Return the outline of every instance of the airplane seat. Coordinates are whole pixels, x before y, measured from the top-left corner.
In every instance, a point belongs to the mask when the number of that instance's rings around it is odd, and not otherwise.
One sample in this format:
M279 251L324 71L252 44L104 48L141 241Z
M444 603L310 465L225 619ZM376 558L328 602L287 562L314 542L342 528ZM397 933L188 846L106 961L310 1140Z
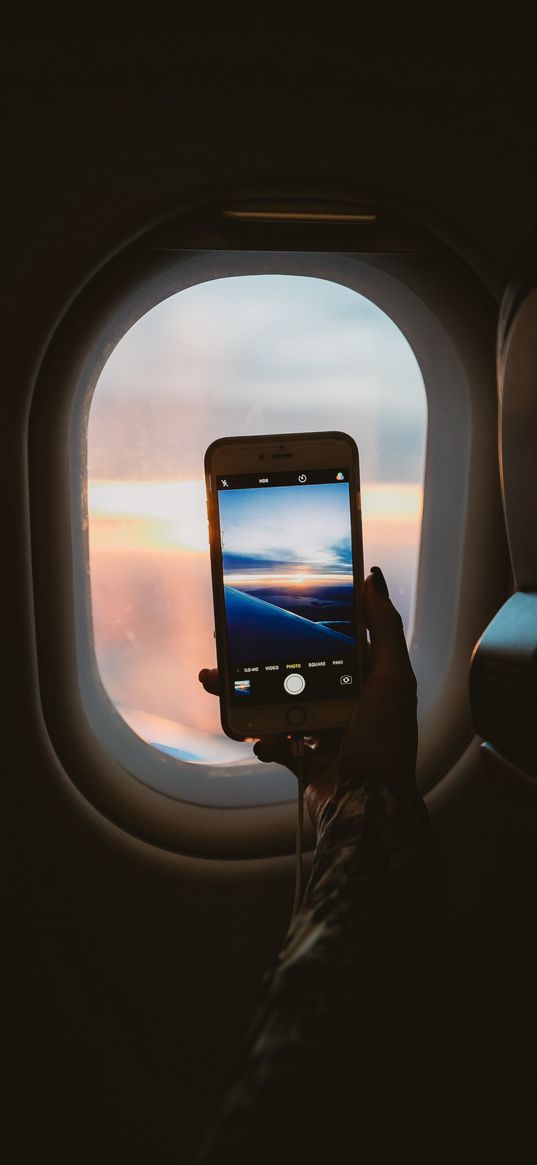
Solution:
M537 705L537 272L536 251L532 248L530 261L509 285L502 301L498 339L498 360L500 468L504 509L515 591L489 624L475 650L470 675L470 693L475 729L486 743L486 755L492 750L510 764L537 777L537 737L534 721Z
M486 628L474 652L470 670L470 697L477 740L458 764L426 799L445 873L446 901L445 942L431 1014L431 1070L424 1100L423 1137L419 1165L463 1165L511 1161L516 1165L534 1158L537 1144L537 1099L535 983L537 979L537 929L534 924L537 877L537 744L537 244L526 250L525 262L507 286L501 307L498 346L500 471L514 591Z

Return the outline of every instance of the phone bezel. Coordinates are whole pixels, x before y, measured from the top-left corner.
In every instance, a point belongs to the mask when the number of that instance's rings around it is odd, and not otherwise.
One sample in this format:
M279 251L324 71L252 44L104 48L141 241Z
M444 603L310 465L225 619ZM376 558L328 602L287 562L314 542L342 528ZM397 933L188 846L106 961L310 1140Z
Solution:
M365 647L365 630L362 623L360 604L363 581L363 561L359 459L357 446L353 438L342 432L305 433L221 438L210 444L205 456L205 470L217 656L219 673L224 677L220 698L220 711L223 730L230 738L242 740L267 734L314 733L346 726L356 705L363 675L363 662ZM218 476L252 473L296 468L306 470L332 468L337 466L349 473L352 546L355 583L355 614L358 631L357 664L358 685L354 696L348 699L314 700L303 699L292 703L257 705L248 708L236 707L229 699L230 677L225 616L225 607L218 499L214 479ZM305 716L302 723L290 723L289 710L301 708Z

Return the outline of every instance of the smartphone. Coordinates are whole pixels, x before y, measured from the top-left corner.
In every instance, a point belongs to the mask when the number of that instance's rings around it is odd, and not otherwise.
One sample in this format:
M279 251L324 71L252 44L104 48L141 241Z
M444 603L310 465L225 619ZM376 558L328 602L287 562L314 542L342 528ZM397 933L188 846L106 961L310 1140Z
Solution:
M351 717L362 681L365 635L360 614L363 562L358 449L353 439L340 431L224 438L211 443L204 458L222 727L233 740L289 732L310 733L345 726Z

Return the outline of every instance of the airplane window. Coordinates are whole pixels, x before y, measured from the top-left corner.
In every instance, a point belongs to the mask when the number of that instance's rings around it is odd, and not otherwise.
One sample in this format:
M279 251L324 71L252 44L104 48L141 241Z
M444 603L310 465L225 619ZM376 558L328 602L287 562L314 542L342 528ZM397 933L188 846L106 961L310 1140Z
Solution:
M236 778L248 774L247 803L252 803L253 780L263 804L295 797L295 782L284 773L268 781L267 767L252 759L251 745L228 740L220 728L217 702L203 693L197 678L200 667L215 665L213 623L202 460L208 443L220 436L330 429L345 430L355 437L360 451L363 498L365 566L380 563L411 638L420 540L427 416L426 393L418 362L406 337L383 310L351 288L323 278L296 275L256 274L211 279L177 292L145 313L116 344L98 379L90 407L87 436L87 471L91 613L95 657L104 689L123 720L142 741L177 761L177 796L188 769L201 790L203 768L209 765L212 790L233 776L233 804L241 803ZM225 793L219 792L215 801L226 804Z

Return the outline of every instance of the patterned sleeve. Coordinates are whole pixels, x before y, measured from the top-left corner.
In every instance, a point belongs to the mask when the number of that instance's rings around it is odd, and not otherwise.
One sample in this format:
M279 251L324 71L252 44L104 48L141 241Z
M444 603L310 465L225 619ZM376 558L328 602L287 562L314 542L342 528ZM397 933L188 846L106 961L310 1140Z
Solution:
M411 1160L427 1051L427 997L437 951L442 910L440 882L426 809L415 791L366 780L341 786L322 811L312 871L301 908L293 922L280 955L265 984L263 998L249 1038L240 1077L227 1098L216 1125L198 1160L200 1165L255 1163L261 1165L354 1161L359 1165L398 1165Z

